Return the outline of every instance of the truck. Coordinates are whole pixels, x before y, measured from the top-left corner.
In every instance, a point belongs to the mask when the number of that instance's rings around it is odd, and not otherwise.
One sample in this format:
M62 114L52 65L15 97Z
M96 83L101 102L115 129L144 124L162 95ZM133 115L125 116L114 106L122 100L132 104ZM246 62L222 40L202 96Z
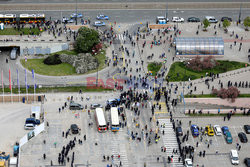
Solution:
M40 120L41 111L41 107L39 106L32 106L31 109L31 118L36 118L34 119Z
M166 23L170 20L169 19L163 16L157 16L156 20L156 24L168 24Z

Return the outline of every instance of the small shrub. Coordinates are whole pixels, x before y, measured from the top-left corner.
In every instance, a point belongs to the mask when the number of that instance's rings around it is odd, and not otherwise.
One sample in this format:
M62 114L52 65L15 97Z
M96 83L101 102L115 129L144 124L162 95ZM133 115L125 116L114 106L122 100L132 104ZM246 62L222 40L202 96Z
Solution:
M55 65L63 63L62 62L60 59L58 54L56 54L54 55L49 56L45 59L44 59L43 63L49 65Z

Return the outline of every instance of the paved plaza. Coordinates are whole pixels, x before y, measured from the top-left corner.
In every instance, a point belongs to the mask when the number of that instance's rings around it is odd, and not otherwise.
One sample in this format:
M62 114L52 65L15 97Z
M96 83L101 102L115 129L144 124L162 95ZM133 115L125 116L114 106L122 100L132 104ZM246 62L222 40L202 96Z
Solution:
M98 28L100 32L110 32L111 24L114 30L113 39L106 39L105 43L108 47L106 51L109 65L98 73L98 79L105 82L109 77L114 80L123 79L124 91L116 90L102 92L46 93L44 103L24 104L3 103L0 108L2 133L4 134L0 144L0 149L12 155L14 143L28 133L23 127L25 119L30 116L30 108L34 105L41 105L45 113L45 130L31 139L21 147L19 163L21 167L33 167L70 166L79 167L83 166L100 167L151 167L183 167L184 160L189 157L189 153L183 154L183 147L194 147L191 158L195 167L227 167L231 166L229 153L231 149L238 149L240 162L239 166L243 166L244 158L249 157L250 142L244 144L239 141L238 133L244 131L243 126L249 123L249 116L235 115L229 120L224 120L224 116L189 116L184 114L186 109L207 110L232 110L236 107L249 109L248 99L243 100L239 98L233 103L225 100L211 99L201 100L197 98L193 99L186 99L185 104L181 98L181 93L187 94L192 90L194 94L211 94L212 88L219 89L222 83L227 87L228 81L250 83L250 66L240 69L226 72L215 78L208 75L200 79L183 82L173 82L167 83L165 79L173 62L189 60L189 58L176 58L175 49L171 44L170 36L174 36L175 32L163 33L163 31L153 30L147 33L140 31L137 35L137 31L145 28L146 22L122 23L107 22L107 27ZM243 26L233 22L226 34L219 24L211 24L206 32L202 31L200 23L170 23L182 32L176 37L222 37L224 41L224 56L215 59L237 61L249 64L247 57L250 43L250 33L245 31ZM132 93L133 98L129 99L130 95L126 96L127 102L118 106L124 109L125 121L119 115L120 128L119 132L108 131L104 133L98 133L94 109L90 109L91 104L101 104L104 108L108 99L119 98L122 92L135 89L135 83L141 85ZM85 85L88 77L97 77L96 73L91 74L68 76L50 76L36 75L37 85L45 86L52 85ZM204 135L202 141L200 137L191 137L190 124L195 124L203 128L207 125L212 125L228 126L233 138L233 144L227 144L223 135L209 137ZM41 42L44 46L49 45L53 42L73 44L73 37L66 31L56 38L47 32L39 36L22 37L18 36L12 36L13 43L28 42L32 46ZM4 72L4 85L8 85L8 69L24 71L20 61L25 56L21 56L15 61L5 62L8 53L0 53L0 64ZM149 76L148 81L152 83L146 88L141 86L142 80L148 72L147 65L152 62L164 63L158 73L158 83L156 83L153 76ZM66 102L69 106L71 96L73 101L84 106L82 110L71 110L67 107L62 109ZM60 163L60 156L63 148L74 143L65 159L64 163ZM72 124L77 124L80 129L80 133L76 135L67 132ZM135 103L138 94L147 94L148 99ZM239 87L240 94L250 94L250 87ZM184 134L180 137L176 136L176 126L181 126ZM105 110L104 114L107 122L111 122L110 110ZM13 73L12 77L13 87L17 86L17 75ZM160 41L161 45L150 45L154 39ZM32 74L28 71L28 82L32 81ZM165 91L156 90L157 87L165 87ZM200 151L206 152L206 156L199 156ZM37 56L29 55L27 59L37 58ZM7 36L2 36L5 40L0 41L6 44ZM22 80L20 85L24 85L26 81ZM188 136L188 140L183 139L184 135ZM24 78L24 73L20 73L20 77ZM235 39L236 33L240 38ZM242 42L242 49L238 48ZM238 142L241 147L236 148Z

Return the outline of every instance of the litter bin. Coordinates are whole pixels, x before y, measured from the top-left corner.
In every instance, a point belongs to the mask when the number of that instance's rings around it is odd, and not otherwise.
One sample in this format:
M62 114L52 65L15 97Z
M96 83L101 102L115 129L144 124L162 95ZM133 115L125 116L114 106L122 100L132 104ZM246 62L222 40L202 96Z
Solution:
M23 97L22 100L23 103L25 103L25 97Z

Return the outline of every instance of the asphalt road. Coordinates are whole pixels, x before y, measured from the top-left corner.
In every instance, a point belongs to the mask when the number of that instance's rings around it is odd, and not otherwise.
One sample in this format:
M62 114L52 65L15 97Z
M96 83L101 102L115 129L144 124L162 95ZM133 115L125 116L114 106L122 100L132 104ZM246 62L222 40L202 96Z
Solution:
M76 3L76 0L35 0L37 1L31 0L0 0L0 2L5 3ZM152 2L165 2L167 1L165 0L77 0L78 3L96 3L103 2L107 3L105 2L110 3L110 2L114 3L119 2ZM208 2L207 0L168 0L167 2L180 2L178 3L185 2ZM235 0L209 0L209 2L231 2L235 2ZM237 2L247 2L247 0L237 0Z
M78 10L78 12L83 14L84 18L85 19L90 18L91 20L95 20L96 16L99 14L104 14L109 16L111 20L108 20L112 22L116 21L118 23L126 23L131 24L148 21L152 23L155 22L156 16L166 15L166 10L98 10L100 11L92 10ZM228 16L233 18L233 20L239 19L238 18L240 10L241 9L221 10L216 9L212 10L169 10L168 14L169 18L173 17L174 16L179 16L184 18L185 20L189 17L194 16L198 17L202 20L206 16L214 16L218 19L219 19L224 16ZM45 13L48 19L51 15L52 20L56 19L60 19L63 17L69 17L71 13L76 11L67 11L61 10L63 11L16 11L10 12L8 11L0 12L4 14L11 13L19 14L24 13ZM250 15L250 10L246 9L242 9L241 15L243 19L244 18Z

